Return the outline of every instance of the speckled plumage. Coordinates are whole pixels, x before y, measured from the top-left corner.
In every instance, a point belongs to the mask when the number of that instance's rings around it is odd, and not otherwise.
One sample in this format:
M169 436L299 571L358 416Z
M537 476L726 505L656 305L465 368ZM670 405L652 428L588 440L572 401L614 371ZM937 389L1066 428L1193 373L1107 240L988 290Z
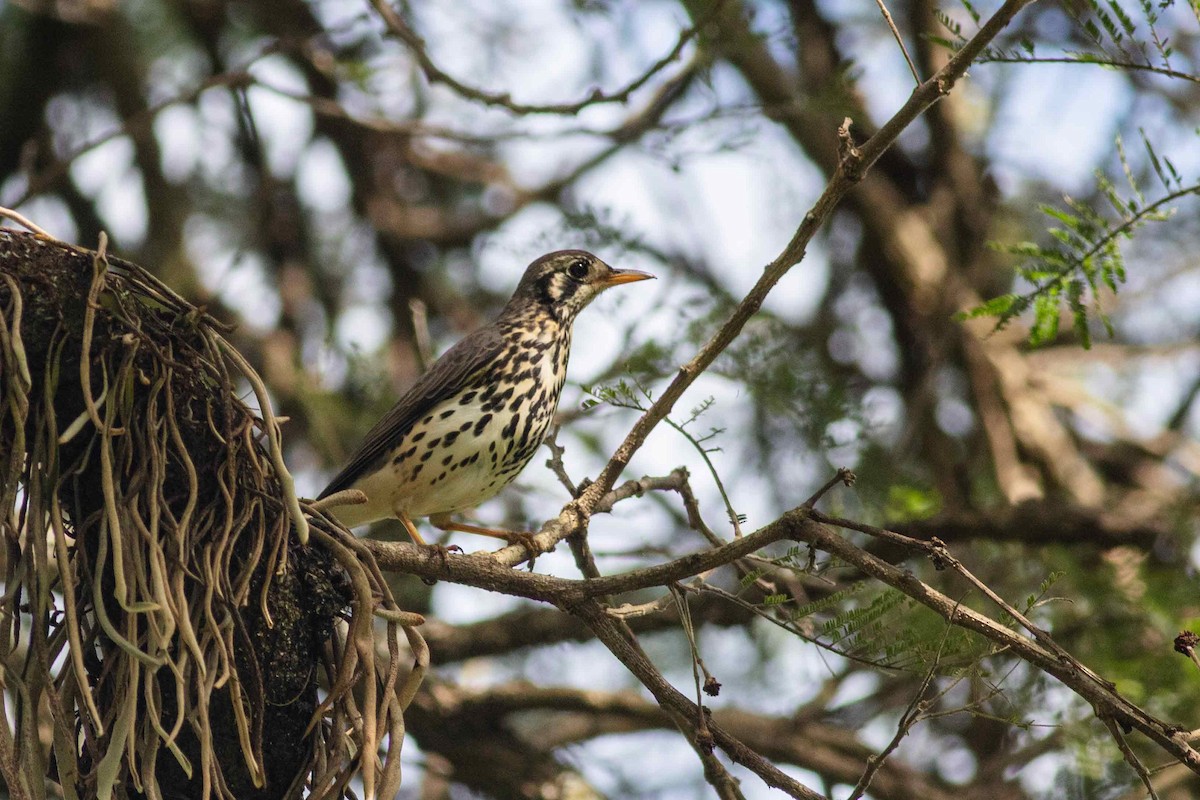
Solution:
M409 526L411 518L451 514L471 508L498 493L526 467L549 430L565 382L573 322L580 311L608 286L652 277L632 270L615 270L585 251L569 250L544 255L528 267L511 300L492 323L475 331L456 344L432 366L369 433L349 461L320 495L322 499L347 488L361 490L368 498L365 504L332 507L340 522L351 527L390 517L400 518Z

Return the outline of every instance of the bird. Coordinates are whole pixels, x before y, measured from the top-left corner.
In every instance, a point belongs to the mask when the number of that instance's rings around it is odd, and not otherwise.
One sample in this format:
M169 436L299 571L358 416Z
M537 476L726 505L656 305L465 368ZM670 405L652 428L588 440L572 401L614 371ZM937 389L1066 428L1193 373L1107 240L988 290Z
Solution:
M495 319L466 336L442 355L374 426L316 501L348 529L386 518L398 518L416 544L429 547L412 520L426 516L435 527L504 539L508 544L523 544L533 558L537 553L532 534L455 522L450 515L473 508L501 491L524 469L546 436L557 408L566 376L574 320L580 312L603 291L614 286L655 278L652 274L630 269L615 269L591 253L574 249L551 252L530 263L511 297Z

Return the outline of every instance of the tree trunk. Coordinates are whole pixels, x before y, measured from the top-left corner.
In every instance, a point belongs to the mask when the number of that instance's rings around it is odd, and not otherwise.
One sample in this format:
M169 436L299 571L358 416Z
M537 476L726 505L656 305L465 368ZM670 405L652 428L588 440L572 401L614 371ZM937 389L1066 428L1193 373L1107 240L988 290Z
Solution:
M334 629L336 615L352 601L350 580L327 548L299 545L288 510L285 485L264 441L265 424L239 397L241 376L232 369L214 320L182 301L137 266L28 234L0 230L0 305L3 309L0 452L3 456L4 609L14 622L0 633L15 718L0 725L0 767L13 797L37 796L35 789L47 777L61 782L65 796L284 798L297 795L312 770L348 775L332 727L312 723L323 664L346 668ZM348 710L333 702L334 716Z

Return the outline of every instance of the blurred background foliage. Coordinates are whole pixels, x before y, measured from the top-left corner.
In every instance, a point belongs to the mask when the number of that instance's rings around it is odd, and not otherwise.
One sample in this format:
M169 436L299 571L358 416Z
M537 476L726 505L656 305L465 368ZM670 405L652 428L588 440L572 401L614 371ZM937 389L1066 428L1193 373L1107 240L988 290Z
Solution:
M542 0L403 3L398 10L431 62L462 85L428 80L417 52L386 30L375 7L356 1L0 0L0 200L62 238L92 247L106 230L111 251L145 266L225 322L273 391L302 493L314 494L362 434L433 357L500 307L529 260L552 248L587 246L612 264L653 271L661 280L607 295L579 323L558 441L571 480L594 476L644 403L711 333L789 238L836 162L836 128L847 115L864 137L909 96L913 78L875 3L800 0ZM1195 575L1200 373L1200 271L1196 262L1200 24L1187 4L1060 1L1032 5L955 91L907 131L849 198L739 339L689 393L673 418L687 434L661 425L629 468L631 477L687 466L707 524L722 538L733 534L713 470L750 531L803 501L843 465L860 479L825 499L835 513L945 541L976 574L1139 705L1195 729L1200 673L1170 646L1177 631L1200 624ZM844 797L870 752L885 747L928 670L937 673L930 708L871 786L876 798L1136 797L1138 781L1088 707L1051 679L834 562L779 550L799 599L777 607L734 576L713 580L746 603L702 592L692 602L702 656L725 688L711 706L739 710L810 787ZM708 791L689 747L650 713L573 706L529 687L573 687L636 700L636 681L557 612L446 584L431 587L400 577L396 589L409 608L431 614L428 633L439 671L411 718L405 797L543 796L488 769L570 779L608 797L689 797ZM703 546L674 495L627 503L593 523L590 538L603 572L617 571ZM919 74L931 75L975 25L973 6L906 0L888 4ZM515 487L477 512L485 522L536 528L570 497L538 458ZM669 610L637 622L645 647L679 687L691 685L688 644ZM1159 775L1163 797L1195 797L1200 785L1175 766ZM912 570L970 606L982 600L915 561ZM445 743L447 731L478 748L511 748L512 763ZM537 569L574 575L568 554L539 556ZM1151 768L1167 757L1133 740ZM751 778L748 796L769 794Z

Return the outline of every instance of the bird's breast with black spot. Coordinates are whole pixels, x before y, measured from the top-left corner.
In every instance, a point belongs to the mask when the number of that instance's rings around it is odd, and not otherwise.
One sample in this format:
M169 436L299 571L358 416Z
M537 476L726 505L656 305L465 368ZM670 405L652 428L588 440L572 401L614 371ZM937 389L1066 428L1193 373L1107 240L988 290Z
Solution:
M542 443L556 411L566 374L569 332L534 328L512 331L505 351L461 391L433 408L393 450L375 492L387 491L389 503L413 518L470 509L495 495L524 469Z

